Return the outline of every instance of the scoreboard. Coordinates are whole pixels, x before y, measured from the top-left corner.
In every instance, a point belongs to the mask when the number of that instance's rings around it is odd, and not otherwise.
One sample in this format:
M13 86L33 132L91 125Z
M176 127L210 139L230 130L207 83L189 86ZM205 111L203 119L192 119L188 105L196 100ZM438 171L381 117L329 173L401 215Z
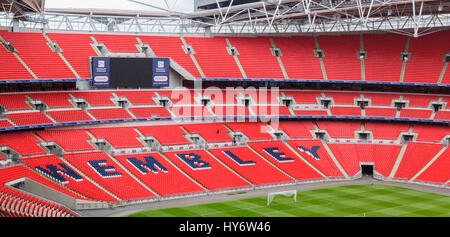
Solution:
M138 88L169 87L170 58L131 58L109 57L91 57L91 66L92 86L95 87L118 88Z

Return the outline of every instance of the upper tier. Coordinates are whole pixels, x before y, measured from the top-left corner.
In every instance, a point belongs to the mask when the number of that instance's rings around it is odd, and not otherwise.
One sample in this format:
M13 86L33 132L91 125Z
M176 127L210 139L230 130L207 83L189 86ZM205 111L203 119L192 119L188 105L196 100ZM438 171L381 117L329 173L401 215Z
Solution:
M436 84L450 84L450 73L444 59L450 50L448 42L450 31L443 31L418 38L412 38L391 34L373 34L330 36L256 37L219 37L209 38L201 37L155 36L89 34L55 33L15 33L0 30L0 34L5 41L12 43L17 50L16 55L2 47L0 51L0 65L8 65L1 73L1 80L36 79L45 79L90 78L88 58L92 56L98 56L93 47L94 42L103 44L112 53L136 53L140 42L148 44L157 57L169 57L197 78L231 78L276 79L364 81L429 83ZM48 46L48 41L56 42L62 51L59 55ZM189 56L182 48L189 44L195 53ZM235 56L228 54L231 46L238 52ZM408 60L403 61L401 55L405 52L409 53ZM367 52L364 59L360 58L359 51ZM316 50L322 51L322 58L317 57Z

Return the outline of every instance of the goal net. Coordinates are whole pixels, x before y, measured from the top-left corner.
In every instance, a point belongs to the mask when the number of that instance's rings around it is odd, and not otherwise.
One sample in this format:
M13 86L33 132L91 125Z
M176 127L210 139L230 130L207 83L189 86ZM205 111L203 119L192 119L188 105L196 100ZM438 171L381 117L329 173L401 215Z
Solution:
M293 196L295 203L297 200L297 191L295 190L287 190L289 191L274 192L268 193L267 200L267 206L271 205L270 204L277 195L281 195L289 197L289 196Z

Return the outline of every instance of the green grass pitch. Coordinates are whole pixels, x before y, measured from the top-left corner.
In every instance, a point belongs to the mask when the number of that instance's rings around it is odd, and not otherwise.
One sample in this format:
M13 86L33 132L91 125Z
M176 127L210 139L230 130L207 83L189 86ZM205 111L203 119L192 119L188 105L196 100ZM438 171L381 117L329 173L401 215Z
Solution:
M298 192L297 202L294 202L293 197L276 196L268 208L266 196L213 203L162 209L150 210L137 213L130 215L130 217L364 217L450 217L450 196L427 192L395 186L374 184L367 185L358 185L338 186L304 191Z

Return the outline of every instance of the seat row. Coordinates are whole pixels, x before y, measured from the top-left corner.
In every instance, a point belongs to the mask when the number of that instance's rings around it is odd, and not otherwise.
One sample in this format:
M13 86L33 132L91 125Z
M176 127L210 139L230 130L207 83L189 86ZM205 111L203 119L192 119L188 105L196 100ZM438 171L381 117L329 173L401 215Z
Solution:
M345 92L331 91L310 91L288 90L275 91L247 90L236 91L218 90L214 92L207 90L200 92L192 90L146 90L118 91L104 91L40 92L23 94L12 93L0 94L0 103L5 117L0 120L0 128L7 128L34 125L42 125L58 123L85 122L104 120L191 117L207 117L214 118L252 116L346 116L366 117L383 119L388 118L399 118L450 121L450 111L447 106L450 97L446 95L420 95L404 93ZM168 101L170 105L158 105L159 101ZM125 106L117 101L127 101ZM190 98L186 102L183 98ZM270 95L273 91L276 96ZM229 98L223 101L220 98ZM205 105L204 100L208 101Z
M27 194L18 190L2 185L0 188L0 192L1 196L0 201L0 216L3 212L3 217L73 217L79 216L67 208L56 203L46 200L40 198L30 194Z
M109 146L113 149L127 149L151 147L157 149L164 147L173 147L177 149L181 146L187 149L192 145L203 140L209 144L227 144L258 140L270 140L282 138L295 139L311 139L316 137L316 132L322 132L326 139L361 139L359 133L367 134L365 139L397 141L401 141L403 133L413 135L416 141L437 143L444 142L450 131L448 126L378 122L321 121L273 121L268 124L259 122L195 123L158 125L147 125L119 127L112 125L101 128L69 129L53 129L49 130L6 133L0 134L0 147L8 148L23 157L45 154L52 145L58 145L63 151L68 152L93 151L101 146ZM3 159L7 158L4 153Z

